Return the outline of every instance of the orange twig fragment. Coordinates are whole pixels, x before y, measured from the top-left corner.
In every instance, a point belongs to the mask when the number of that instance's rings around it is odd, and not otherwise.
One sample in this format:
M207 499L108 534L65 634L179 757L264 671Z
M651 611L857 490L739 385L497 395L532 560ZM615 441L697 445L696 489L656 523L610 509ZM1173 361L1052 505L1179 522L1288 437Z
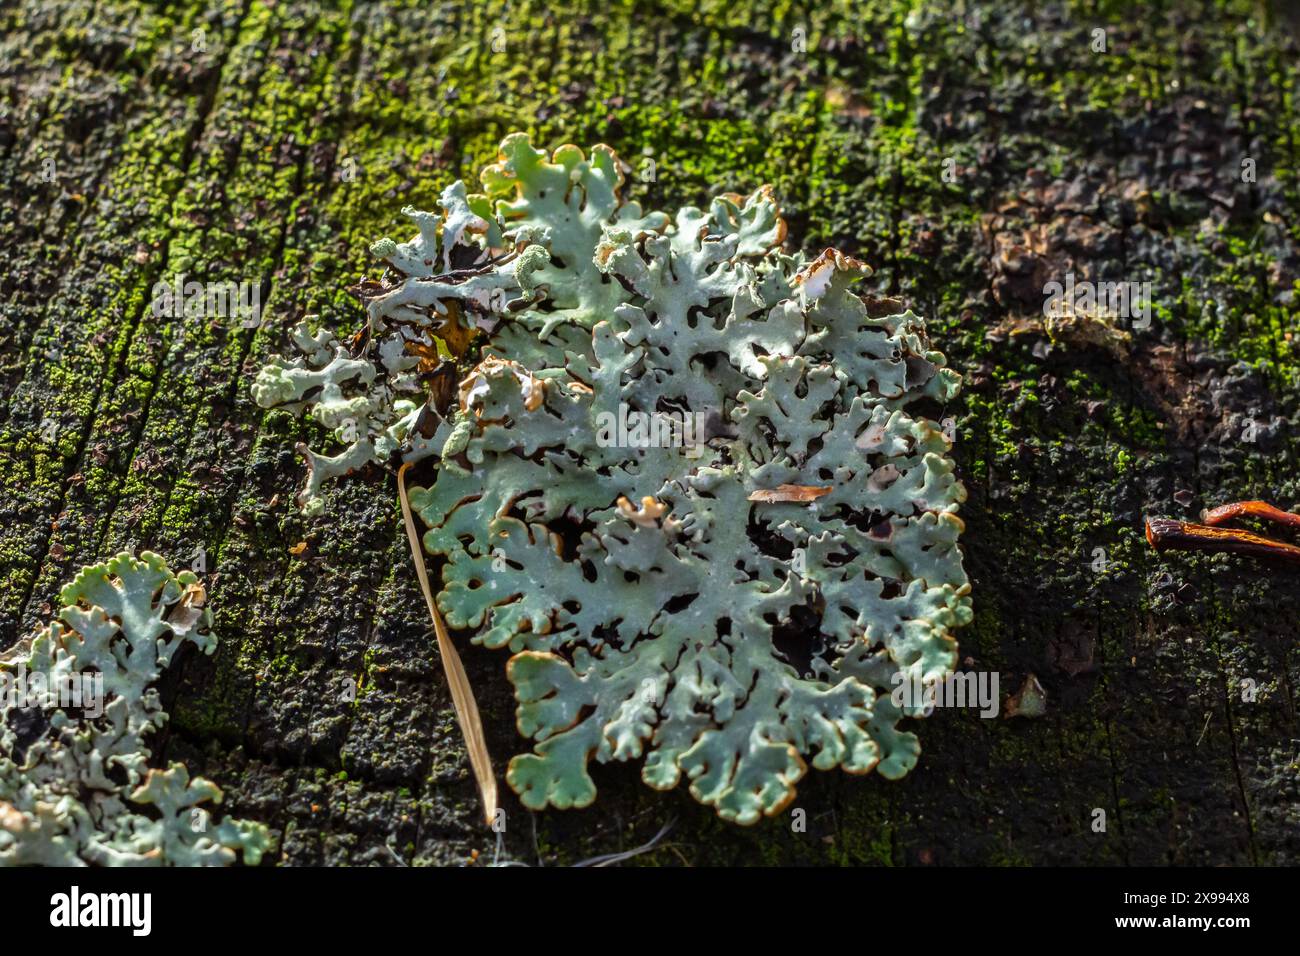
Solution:
M1146 538L1155 551L1178 550L1198 550L1223 553L1235 553L1250 557L1278 560L1290 563L1300 564L1300 547L1290 544L1273 540L1249 531L1180 521L1171 518L1149 517L1146 521ZM1226 516L1217 520L1227 520Z
M1215 526L1240 516L1251 516L1300 529L1300 514L1281 510L1262 500L1253 500L1227 504L1203 512L1202 519L1205 524Z

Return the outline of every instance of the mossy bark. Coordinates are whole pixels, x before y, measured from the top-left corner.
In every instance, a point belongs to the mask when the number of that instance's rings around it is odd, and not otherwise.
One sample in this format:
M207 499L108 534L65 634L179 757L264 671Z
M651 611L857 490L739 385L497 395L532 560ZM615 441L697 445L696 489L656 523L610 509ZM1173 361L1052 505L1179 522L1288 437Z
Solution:
M640 845L673 818L673 831L639 863L1274 863L1300 860L1299 577L1238 559L1152 555L1141 536L1143 513L1192 517L1200 508L1251 496L1300 503L1297 164L1300 152L1295 25L1259 4L972 3L920 13L900 2L724 2L447 4L228 1L217 5L25 1L0 11L0 242L5 262L0 340L0 643L49 613L60 580L120 548L155 549L177 567L204 560L222 644L212 660L189 657L166 689L173 720L160 753L220 782L230 811L273 826L284 863L567 862ZM922 764L902 782L811 772L800 785L801 832L790 813L745 830L723 824L684 792L651 793L631 766L597 767L598 801L589 810L530 815L508 796L502 841L480 824L478 802L401 529L393 476L375 468L330 493L326 518L304 523L292 504L302 474L292 443L324 437L283 412L262 413L248 397L249 378L304 313L346 330L361 318L345 287L377 269L364 250L375 237L402 232L401 205L431 206L445 183L472 175L515 128L544 144L609 142L632 166L632 196L664 209L771 182L785 203L793 242L812 252L833 244L875 265L877 286L929 318L934 338L967 380L954 417L977 620L960 635L966 667L1000 672L1004 698L1032 672L1049 694L1044 717L983 720L973 710L941 711L920 726ZM1042 284L1069 271L1081 279L1151 281L1151 325L1108 347L1088 331L1047 334ZM201 281L256 281L268 321L256 330L227 319L160 318L149 309L152 284L179 274ZM520 748L502 655L465 648L498 769Z

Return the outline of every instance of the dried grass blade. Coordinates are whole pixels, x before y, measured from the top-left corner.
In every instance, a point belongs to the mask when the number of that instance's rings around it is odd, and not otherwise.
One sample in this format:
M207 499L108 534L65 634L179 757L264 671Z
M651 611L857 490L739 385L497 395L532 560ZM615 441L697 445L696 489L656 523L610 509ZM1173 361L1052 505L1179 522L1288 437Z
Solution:
M398 472L399 494L407 535L421 588L432 619L457 718L463 734L471 765L477 781L484 809L485 820L489 825L493 823L497 807L497 783L493 772L480 716L466 672L435 603L429 582L421 546L412 515L404 483L404 474L410 466L410 462L402 464Z

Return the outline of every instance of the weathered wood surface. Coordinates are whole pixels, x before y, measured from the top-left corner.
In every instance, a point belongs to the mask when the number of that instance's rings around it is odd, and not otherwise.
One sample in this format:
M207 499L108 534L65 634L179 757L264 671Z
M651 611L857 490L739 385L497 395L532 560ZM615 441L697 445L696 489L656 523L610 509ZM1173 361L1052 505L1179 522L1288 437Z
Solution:
M1300 503L1297 445L1297 163L1300 159L1296 43L1286 16L1254 4L980 4L909 15L907 3L692 2L455 4L231 0L204 4L27 0L0 5L0 256L0 642L48 614L58 585L78 567L123 548L152 549L183 566L204 548L222 644L213 659L189 657L165 690L174 716L162 750L221 783L230 810L273 826L282 863L451 864L495 858L551 864L638 846L674 818L674 829L641 863L1276 863L1300 860L1298 575L1225 557L1156 557L1140 537L1144 512L1185 516L1242 496ZM920 725L921 766L901 783L811 771L799 788L808 831L793 833L788 816L745 830L722 824L684 792L652 794L629 766L596 768L600 799L587 811L529 815L509 796L502 845L484 827L401 529L392 475L373 470L331 493L327 518L306 524L291 506L302 473L292 442L321 436L284 413L262 414L248 397L250 377L306 311L349 329L361 313L344 288L375 269L364 249L373 238L403 231L402 204L430 205L450 178L470 177L514 128L545 144L603 142L655 162L655 182L633 184L636 196L665 208L771 182L789 206L792 242L812 251L834 243L876 265L880 290L911 302L967 381L954 415L977 621L960 636L969 667L1001 672L1004 698L1032 671L1050 695L1043 718L982 720L972 711L942 711ZM1042 285L1068 271L1091 279L1153 281L1151 327L1110 348L1042 331ZM204 281L257 280L270 322L258 331L149 314L152 283L179 273ZM519 747L501 655L465 648L499 770Z

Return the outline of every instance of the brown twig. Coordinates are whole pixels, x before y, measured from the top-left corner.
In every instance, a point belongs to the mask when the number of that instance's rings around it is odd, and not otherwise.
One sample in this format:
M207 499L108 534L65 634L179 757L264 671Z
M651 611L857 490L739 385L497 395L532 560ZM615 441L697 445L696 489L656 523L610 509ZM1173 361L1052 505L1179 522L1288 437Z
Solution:
M1248 531L1180 521L1171 518L1149 517L1146 521L1146 538L1155 551L1178 550L1196 550L1234 553L1251 557L1277 560L1300 565L1300 547L1270 539ZM1226 516L1217 520L1227 520Z
M1207 525L1217 526L1240 516L1251 516L1300 529L1300 514L1281 510L1262 500L1252 500L1227 504L1203 512L1202 521Z

